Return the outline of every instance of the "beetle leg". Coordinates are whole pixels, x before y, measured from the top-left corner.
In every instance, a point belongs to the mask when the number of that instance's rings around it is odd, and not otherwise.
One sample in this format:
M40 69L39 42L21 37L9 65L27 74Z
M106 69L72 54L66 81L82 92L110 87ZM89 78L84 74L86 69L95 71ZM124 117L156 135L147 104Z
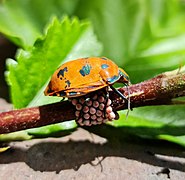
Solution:
M110 88L121 97L125 100L127 101L129 100L125 97L127 96L125 96L118 90L111 85L110 84Z
M106 100L105 101L104 113L104 117L106 120L106 110L109 97L109 93L106 87L105 89L105 96Z
M110 86L111 89L121 97L125 100L127 101L128 109L126 116L126 118L127 118L130 110L132 110L130 106L130 94L128 86L126 86L128 91L128 98L125 97L127 96L125 96L118 90L112 86Z
M65 96L64 98L63 96L61 101L62 103L65 99Z

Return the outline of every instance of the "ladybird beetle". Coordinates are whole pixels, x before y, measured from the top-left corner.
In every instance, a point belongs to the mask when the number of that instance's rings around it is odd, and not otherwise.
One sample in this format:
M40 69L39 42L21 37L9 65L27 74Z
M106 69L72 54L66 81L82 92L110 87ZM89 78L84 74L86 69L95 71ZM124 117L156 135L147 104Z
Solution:
M114 113L111 108L111 100L107 98L108 90L108 86L121 97L125 100L128 100L124 95L112 86L116 82L122 83L127 86L130 84L129 77L125 71L117 66L114 62L107 58L103 57L90 57L88 58L82 58L75 60L70 61L65 63L58 68L53 74L49 83L44 92L45 95L50 96L55 96L66 97L72 99L72 103L76 108L76 116L80 125L86 125L99 124L107 121L105 119L111 120L116 118ZM102 112L105 111L105 113Z
M115 83L115 82L119 82L124 84L127 85L129 84L129 77L125 71L117 66L114 62L104 57L102 58L96 57L93 57L89 58L83 58L67 62L60 66L54 73L45 91L44 90L45 95L49 96L53 96L68 97L68 98L81 96L86 94L108 86L112 87L111 85ZM122 93L121 96L123 96Z

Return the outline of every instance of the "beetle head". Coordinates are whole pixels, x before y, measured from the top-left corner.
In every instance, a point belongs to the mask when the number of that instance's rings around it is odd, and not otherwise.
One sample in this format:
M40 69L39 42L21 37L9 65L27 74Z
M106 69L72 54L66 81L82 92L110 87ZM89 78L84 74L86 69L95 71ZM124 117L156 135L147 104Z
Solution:
M123 69L119 68L119 73L120 79L117 81L123 83L128 86L129 84L130 86L130 80L128 75Z

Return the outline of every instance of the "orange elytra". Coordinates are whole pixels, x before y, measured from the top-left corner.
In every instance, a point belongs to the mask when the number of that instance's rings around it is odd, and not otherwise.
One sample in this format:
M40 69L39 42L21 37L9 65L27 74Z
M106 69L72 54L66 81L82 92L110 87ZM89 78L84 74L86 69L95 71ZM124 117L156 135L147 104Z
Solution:
M129 77L125 71L117 66L114 62L107 58L103 57L102 58L98 57L90 57L88 58L82 58L74 60L67 62L62 65L54 72L48 85L44 92L45 95L50 96L54 96L67 97L69 98L81 96L85 95L89 93L108 86L111 88L123 98L126 99L125 96L112 86L113 84L117 82L122 83L127 86L129 85L130 81L129 82Z

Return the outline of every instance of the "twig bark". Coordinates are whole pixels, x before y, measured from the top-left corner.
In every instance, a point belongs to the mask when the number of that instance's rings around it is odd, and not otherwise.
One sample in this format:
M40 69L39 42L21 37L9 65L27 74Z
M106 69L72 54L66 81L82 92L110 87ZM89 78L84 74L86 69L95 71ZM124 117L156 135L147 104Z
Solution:
M131 108L153 105L170 105L176 103L181 104L185 104L184 102L177 101L173 101L173 98L185 96L185 68L180 68L182 69L164 73L146 81L133 85L129 86L129 88L125 87L119 89L127 98L129 93ZM38 127L51 124L67 121L75 119L75 110L73 105L68 101L62 102L36 107L23 109L0 113L0 134L8 133L26 129ZM120 110L127 109L127 102L126 102L115 94L114 92L110 91L110 99L112 99L113 105L113 109L117 111Z
M131 106L132 108L137 107L155 105L168 105L181 104L185 104L185 102L183 101L174 100L174 98L185 96L185 66L184 68L176 70L163 73L153 78L143 82L133 85L129 87L130 99ZM115 106L115 110L119 110L126 109L127 108L127 104L122 102L121 100L116 100L114 106ZM128 96L128 91L125 87L119 90L127 96Z

